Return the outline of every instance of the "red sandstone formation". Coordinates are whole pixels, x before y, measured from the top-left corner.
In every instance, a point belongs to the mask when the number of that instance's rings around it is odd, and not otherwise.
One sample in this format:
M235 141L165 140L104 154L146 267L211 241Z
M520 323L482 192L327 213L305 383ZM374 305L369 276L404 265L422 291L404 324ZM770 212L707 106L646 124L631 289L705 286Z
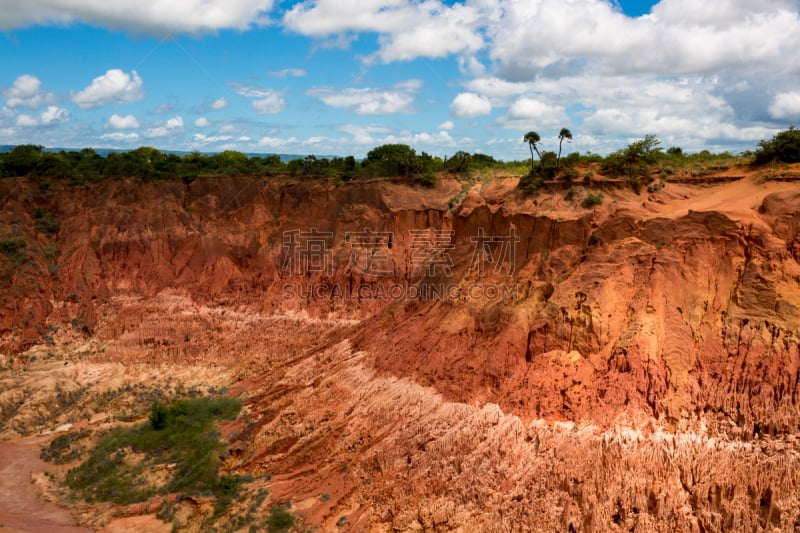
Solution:
M23 261L0 255L0 333L5 353L47 341L55 328L68 328L107 343L99 359L190 363L214 361L240 370L250 394L251 426L240 438L246 453L230 463L243 471L273 474L272 496L305 503L297 513L328 531L343 517L351 530L638 531L790 530L800 526L796 435L800 426L800 195L796 182L761 182L753 176L712 185L672 184L648 196L608 187L602 205L586 210L557 192L526 200L511 179L467 185L445 178L433 191L380 181L335 187L325 182L280 182L251 178L202 179L191 183L112 180L86 188L59 187L46 195L30 180L0 180L1 238L21 237L27 242ZM37 233L34 208L49 210L61 223L58 233Z

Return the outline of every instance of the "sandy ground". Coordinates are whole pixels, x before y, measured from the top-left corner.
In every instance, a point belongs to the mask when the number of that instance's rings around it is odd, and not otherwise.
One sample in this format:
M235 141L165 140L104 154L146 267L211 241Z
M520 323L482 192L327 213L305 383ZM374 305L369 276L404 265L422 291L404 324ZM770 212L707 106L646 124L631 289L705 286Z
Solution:
M39 446L48 440L51 436L36 436L17 440L0 442L0 532L5 533L17 532L66 533L90 532L90 529L76 526L75 521L67 511L40 498L31 481L32 473L45 471L47 465L39 457Z

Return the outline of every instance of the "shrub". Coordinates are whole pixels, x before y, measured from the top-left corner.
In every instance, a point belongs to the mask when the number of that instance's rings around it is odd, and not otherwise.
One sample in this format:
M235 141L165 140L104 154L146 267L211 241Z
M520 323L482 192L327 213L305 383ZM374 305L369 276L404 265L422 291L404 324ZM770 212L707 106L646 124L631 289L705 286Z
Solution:
M0 254L3 254L16 264L22 263L26 257L24 251L27 246L25 239L19 237L17 238L9 238L0 240Z
M565 200L568 201L572 201L579 190L577 188L573 186L568 189L565 194Z
M156 404L152 406L148 422L132 428L120 428L113 430L99 442L87 460L67 474L66 484L88 501L101 500L123 505L146 500L153 495L174 492L194 494L214 494L220 504L225 504L238 489L238 479L218 475L219 457L224 447L214 426L215 420L235 418L240 408L240 401L230 398L210 398L206 397L175 401L167 405ZM164 463L175 464L173 478L163 486L153 487L146 483L143 474L147 468ZM134 465L125 460L127 450L145 454L146 458Z
M89 431L85 429L77 433L68 433L59 435L48 444L40 449L40 458L45 461L55 464L62 464L70 462L77 459L80 455L81 450L73 447L73 443L87 436Z
M48 234L58 233L60 229L60 223L51 212L42 209L42 208L36 207L33 214L34 216L36 229L41 233Z
M755 163L759 165L768 163L774 161L779 161L785 163L791 163L800 162L800 131L792 125L788 130L777 133L771 140L763 140L759 142L759 147L755 152Z
M295 517L285 508L281 506L273 506L270 511L270 515L267 521L267 528L270 533L283 533L288 531L295 526L296 522Z
M601 167L605 173L614 177L623 176L627 178L632 188L639 193L645 181L650 181L650 166L656 162L661 153L660 143L653 134L647 134L645 138L631 143L627 148L608 155L602 162Z
M586 198L585 197L581 204L583 208L591 208L602 203L604 196L602 192L595 194L589 193Z

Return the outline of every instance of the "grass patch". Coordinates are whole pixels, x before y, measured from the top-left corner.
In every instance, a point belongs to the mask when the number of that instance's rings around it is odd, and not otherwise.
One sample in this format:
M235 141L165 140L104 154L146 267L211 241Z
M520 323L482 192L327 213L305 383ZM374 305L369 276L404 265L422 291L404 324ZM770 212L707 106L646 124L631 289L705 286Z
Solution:
M89 435L89 430L85 429L77 433L68 433L60 435L55 438L46 446L41 448L40 453L40 458L45 461L55 464L62 464L77 460L80 456L82 450L72 446L75 442Z
M67 473L66 485L86 501L106 501L121 505L144 501L157 494L178 493L216 496L219 505L226 506L239 491L239 476L219 476L220 455L226 448L214 424L218 420L235 418L242 406L238 400L226 397L189 399L176 400L167 405L155 403L151 408L148 422L129 428L115 428L101 440L84 463ZM153 472L170 464L171 478L158 483Z
M287 532L297 524L295 518L285 507L279 506L273 506L266 523L267 529L270 533L282 533Z

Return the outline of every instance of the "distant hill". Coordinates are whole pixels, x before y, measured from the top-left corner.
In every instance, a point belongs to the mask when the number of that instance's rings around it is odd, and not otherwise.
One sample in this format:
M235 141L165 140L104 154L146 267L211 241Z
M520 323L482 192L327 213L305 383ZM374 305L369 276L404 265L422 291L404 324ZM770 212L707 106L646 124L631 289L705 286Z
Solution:
M249 157L265 157L273 155L278 155L283 163L296 159L303 159L307 155L289 154L257 153L244 153ZM98 154L104 157L112 153L124 153L134 149L95 148L93 148ZM78 152L82 148L43 147L45 152ZM183 156L192 153L191 151L163 150L158 150L163 153ZM5 153L11 151L17 145L0 145L0 153ZM332 158L338 156L328 155L316 155L320 158ZM200 152L201 154L210 156L220 152Z

